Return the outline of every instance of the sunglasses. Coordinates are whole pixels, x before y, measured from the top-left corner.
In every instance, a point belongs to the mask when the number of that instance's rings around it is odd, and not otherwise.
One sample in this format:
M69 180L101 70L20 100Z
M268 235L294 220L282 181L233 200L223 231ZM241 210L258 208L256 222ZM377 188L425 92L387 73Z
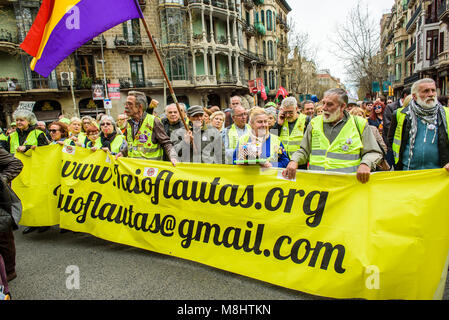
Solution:
M112 125L112 123L104 123L100 124L100 126L105 126Z
M382 107L381 106L377 106L373 108L376 110L382 109Z
M59 131L60 130L53 129L48 131L51 133L55 133Z

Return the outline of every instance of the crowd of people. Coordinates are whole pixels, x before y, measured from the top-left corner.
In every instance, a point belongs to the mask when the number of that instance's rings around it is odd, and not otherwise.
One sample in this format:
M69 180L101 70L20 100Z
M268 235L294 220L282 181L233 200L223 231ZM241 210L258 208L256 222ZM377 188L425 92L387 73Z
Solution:
M394 170L412 170L444 168L449 172L449 137L448 133L449 111L438 100L435 82L431 79L422 79L414 83L410 91L405 90L397 101L387 100L381 97L373 101L362 101L349 104L347 92L341 89L327 90L320 102L306 101L300 103L293 97L285 97L281 103L267 102L264 107L243 105L241 96L232 96L228 107L213 106L205 107L195 105L188 108L181 103L167 105L162 116L154 115L143 92L129 91L124 112L115 119L108 115L101 115L95 119L89 116L66 118L62 115L59 120L46 125L37 119L30 110L18 110L14 112L12 126L0 138L0 160L3 153L15 168L20 167L14 154L50 144L56 144L88 148L94 151L101 149L112 154L117 158L122 157L170 161L174 167L180 162L209 163L231 165L256 165L266 168L273 167L282 168L282 175L287 179L294 179L298 169L326 172L354 173L359 182L368 183L371 172ZM15 277L14 264L14 247L11 226L3 228L0 222L0 254L6 259L5 263L9 281ZM24 229L24 234L37 230L42 233L50 227L29 227ZM7 184L20 172L15 174L1 174Z

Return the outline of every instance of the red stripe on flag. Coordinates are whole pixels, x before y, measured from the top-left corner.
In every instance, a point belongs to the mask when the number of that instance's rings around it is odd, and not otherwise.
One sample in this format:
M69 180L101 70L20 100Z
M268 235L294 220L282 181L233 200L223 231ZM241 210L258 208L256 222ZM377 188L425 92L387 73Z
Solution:
M47 24L51 16L54 6L55 0L44 0L40 8L35 20L28 33L26 37L20 46L23 50L32 56L36 57L38 53L42 40L44 31Z

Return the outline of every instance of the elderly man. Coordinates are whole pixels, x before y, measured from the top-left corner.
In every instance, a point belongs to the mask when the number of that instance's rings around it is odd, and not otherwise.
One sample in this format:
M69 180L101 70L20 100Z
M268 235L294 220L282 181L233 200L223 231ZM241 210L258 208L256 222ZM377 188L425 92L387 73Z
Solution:
M125 113L129 118L126 133L126 137L128 145L128 156L132 158L138 158L150 160L163 160L164 151L169 160L175 166L177 162L176 153L173 148L173 145L165 131L160 120L145 111L148 107L147 99L144 93L136 91L129 91L125 107Z
M225 119L225 127L226 127L230 126L233 122L231 111L235 109L235 108L239 106L243 107L241 97L236 95L237 96L232 96L230 100L230 106L224 112L226 116Z
M397 109L393 114L390 129L388 135L389 145L392 145L395 170L414 170L444 168L449 171L449 140L448 131L449 109L442 106L437 100L436 85L433 79L425 78L414 83L411 89L411 93L413 98L408 106Z
M190 131L186 132L184 128L176 131L173 139L175 142L179 158L183 162L218 164L222 164L224 160L223 146L220 132L216 128L212 127L205 129L203 120L204 110L201 106L196 105L189 108L187 114L189 121Z
M123 113L124 114L119 114L117 117L116 124L117 126L120 130L123 135L126 131L127 123L127 115Z
M179 129L184 127L184 126L177 108L176 104L169 104L171 105L167 105L165 109L165 113L166 117L164 117L161 121L164 127L164 129L168 136L171 137L172 132ZM179 103L181 108L185 108L184 104Z
M312 119L306 130L300 149L293 154L290 162L287 167L283 172L283 176L289 179L294 179L298 165L309 163L309 170L341 172L342 173L355 173L358 180L363 183L368 182L371 170L375 170L377 164L382 160L382 152L372 132L368 127L367 120L360 117L350 115L345 109L348 102L348 97L344 89L332 89L325 92L323 100L323 114Z
M290 158L295 151L299 150L306 126L310 119L311 118L302 113L298 113L298 105L297 100L293 97L287 97L282 101L277 124L271 130L278 130L281 141L287 152L287 153Z
M248 115L246 110L242 106L238 106L231 111L232 118L233 124L225 128L222 132L223 141L225 150L225 164L233 164L233 154L239 140L242 136L249 132L250 127L247 123Z

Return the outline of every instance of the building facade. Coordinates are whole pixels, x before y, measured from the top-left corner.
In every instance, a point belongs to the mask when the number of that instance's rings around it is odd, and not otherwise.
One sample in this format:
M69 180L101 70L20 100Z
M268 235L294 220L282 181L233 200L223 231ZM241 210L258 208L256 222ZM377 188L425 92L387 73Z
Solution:
M391 13L384 15L381 22L381 49L386 54L389 73L389 79L393 84L396 97L403 88L410 88L413 83L420 78L429 77L436 81L439 95L449 95L448 81L449 59L448 27L449 19L449 0L395 0Z
M232 95L239 94L246 98L246 105L254 105L254 99L249 92L248 81L257 78L263 79L269 98L273 98L281 84L289 88L289 78L283 69L288 56L288 35L287 16L291 9L285 0L139 0L145 18L164 64L166 71L179 101L191 105L219 105L222 109L226 108ZM21 101L35 101L34 110L38 118L48 122L56 119L62 113L69 117L75 115L95 115L108 112L115 117L123 111L128 90L139 90L145 92L148 98L161 101L156 112L161 113L165 105L172 100L157 59L141 21L137 19L128 21L111 29L82 46L60 64L46 79L29 69L31 58L19 48L38 12L41 1L25 0L0 0L0 9L0 125L5 128L11 121L11 115ZM120 88L120 95L113 98L111 111L104 109L103 100L93 100L92 86L97 85L106 89L105 95L110 96L106 84Z

